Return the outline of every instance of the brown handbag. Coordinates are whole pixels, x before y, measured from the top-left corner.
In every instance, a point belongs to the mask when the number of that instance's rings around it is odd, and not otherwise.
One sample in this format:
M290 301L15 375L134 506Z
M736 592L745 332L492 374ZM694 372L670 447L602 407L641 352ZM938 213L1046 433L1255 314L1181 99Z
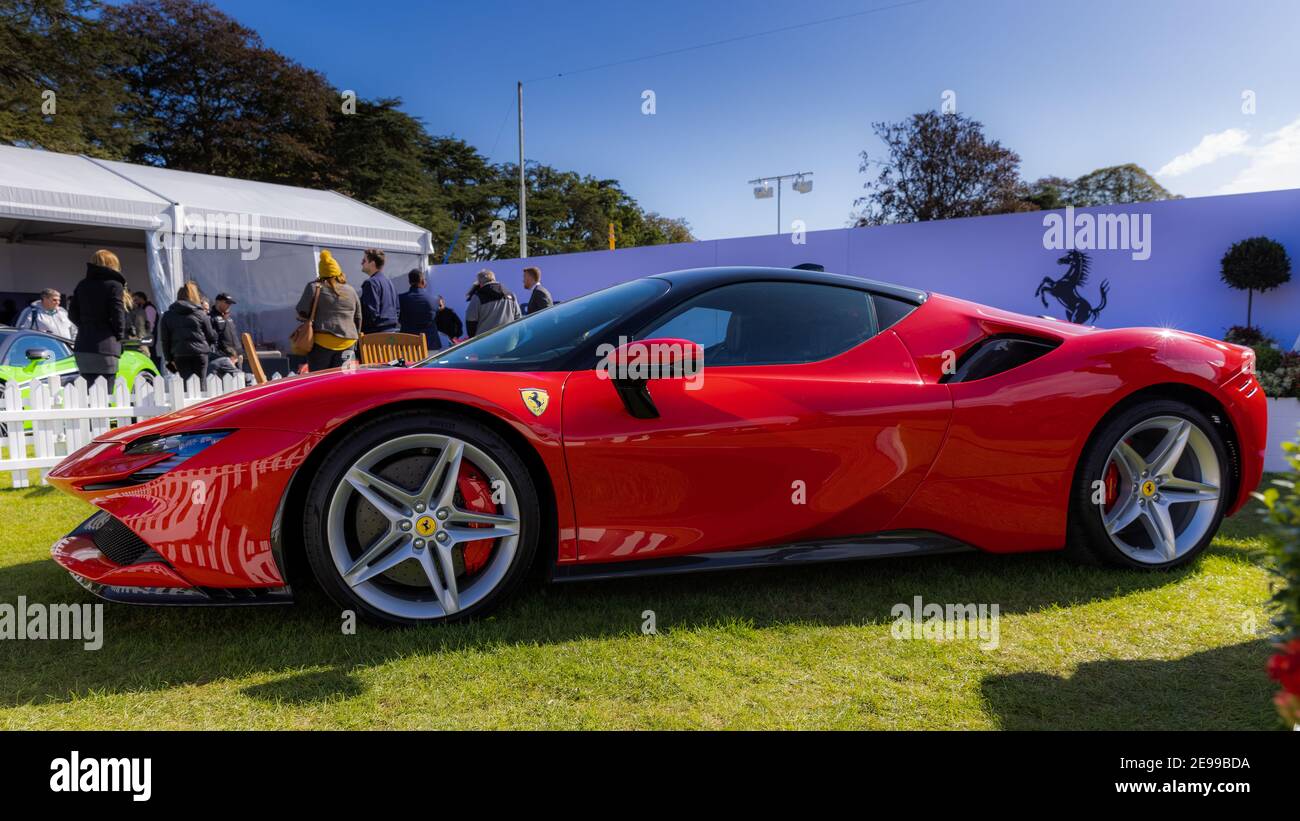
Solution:
M309 317L306 321L302 322L290 335L290 350L293 355L305 356L310 353L314 345L314 335L313 324L322 285L317 284Z

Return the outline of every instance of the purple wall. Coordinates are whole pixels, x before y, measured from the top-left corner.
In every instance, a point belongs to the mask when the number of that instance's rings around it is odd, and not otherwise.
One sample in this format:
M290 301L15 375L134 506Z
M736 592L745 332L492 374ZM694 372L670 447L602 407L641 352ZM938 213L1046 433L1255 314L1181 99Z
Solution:
M496 261L486 264L525 302L520 270L529 263L541 267L544 282L557 300L568 299L634 277L686 268L720 265L790 266L803 262L820 262L826 269L953 295L1020 312L1065 317L1063 306L1049 296L1046 309L1033 294L1045 275L1057 280L1066 270L1056 261L1066 252L1044 248L1046 215L1064 215L1054 211L866 228L851 228L807 233L806 244L794 244L789 234ZM1254 322L1290 349L1300 331L1300 189L1079 210L1075 215L1123 214L1149 218L1149 259L1134 259L1135 250L1086 250L1092 270L1080 293L1095 306L1103 279L1110 283L1107 304L1094 324L1106 327L1141 325L1169 326L1219 338L1230 325L1246 323L1246 293L1231 290L1219 280L1219 260L1233 242L1250 236L1265 235L1283 243L1294 263L1293 282L1255 298ZM449 305L463 314L464 294L484 262L435 266L430 288L447 296Z

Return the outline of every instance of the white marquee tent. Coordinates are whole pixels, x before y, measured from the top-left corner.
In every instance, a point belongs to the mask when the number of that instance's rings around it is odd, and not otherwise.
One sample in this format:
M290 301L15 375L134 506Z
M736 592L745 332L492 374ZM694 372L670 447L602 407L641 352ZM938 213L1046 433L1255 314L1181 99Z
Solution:
M402 282L409 269L424 266L433 247L430 232L338 193L207 175L0 145L0 286L2 294L26 295L49 286L69 293L85 272L85 264L95 249L108 248L119 254L130 288L149 292L160 308L166 308L185 279L196 279L206 295L226 291L238 298L237 317L241 330L251 330L258 341L283 346L295 321L293 307L307 281L314 277L320 249L329 248L354 283L359 284L361 251L374 246L387 254L386 274Z

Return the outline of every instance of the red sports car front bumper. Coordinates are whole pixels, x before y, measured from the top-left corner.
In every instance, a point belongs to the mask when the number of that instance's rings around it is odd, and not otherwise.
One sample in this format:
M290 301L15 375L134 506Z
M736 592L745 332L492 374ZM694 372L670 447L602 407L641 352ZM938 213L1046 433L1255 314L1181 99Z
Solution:
M49 482L101 509L51 548L52 558L91 591L111 600L156 603L255 603L287 600L289 592L279 551L278 512L292 476L305 459L318 437L290 431L239 429L166 474L144 482L132 480L142 461L126 452L123 441L97 442L72 455L50 473Z

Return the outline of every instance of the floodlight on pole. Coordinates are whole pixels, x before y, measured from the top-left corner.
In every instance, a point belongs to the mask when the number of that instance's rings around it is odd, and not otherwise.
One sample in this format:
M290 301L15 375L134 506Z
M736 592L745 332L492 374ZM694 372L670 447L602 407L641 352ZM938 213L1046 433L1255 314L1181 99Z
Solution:
M777 203L778 229L777 234L782 234L781 207L781 183L788 178L793 180L792 189L801 194L807 194L812 190L813 184L810 178L814 172L800 172L796 173L757 178L747 182L754 186L753 193L756 199L772 198L774 190Z

